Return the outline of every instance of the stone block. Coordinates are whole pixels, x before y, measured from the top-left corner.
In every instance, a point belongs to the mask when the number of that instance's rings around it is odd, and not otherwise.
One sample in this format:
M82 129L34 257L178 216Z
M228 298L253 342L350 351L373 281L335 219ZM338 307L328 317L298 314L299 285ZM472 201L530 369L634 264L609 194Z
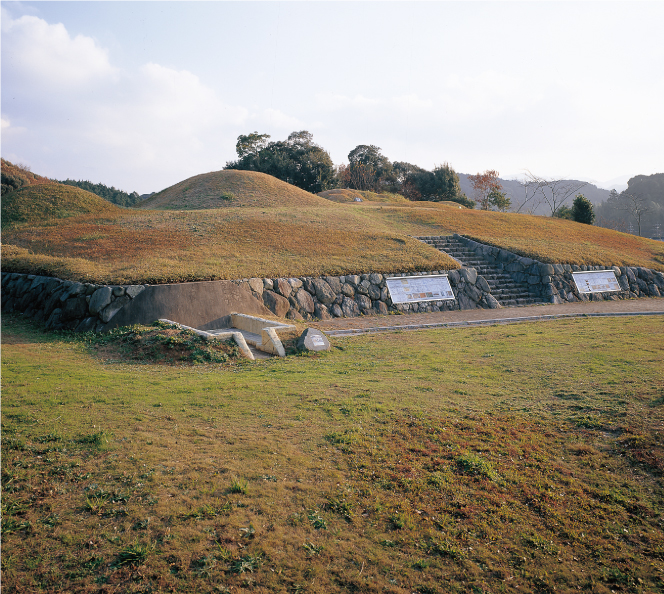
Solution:
M125 287L125 291L126 295L133 299L145 289L145 285L133 285ZM261 286L262 288L262 284L261 282Z
M295 293L294 298L299 308L304 311L310 314L314 313L315 305L312 296L305 290L302 288Z
M355 296L355 300L361 312L365 312L371 309L372 307L371 299L366 295L359 294Z
M332 290L333 292L337 294L341 292L341 283L338 277L328 276L327 276L323 278L328 284Z
M278 317L284 317L290 309L290 304L287 299L271 290L266 290L263 294L263 302L268 309Z
M316 302L314 313L316 317L322 320L327 320L332 318L329 309L324 305Z
M101 311L111 303L112 295L112 288L105 286L107 287L101 287L94 292L90 300L89 307L90 314L95 315L99 314Z
M477 273L476 269L472 268L463 268L459 270L460 277L466 282L475 285L477 278Z
M341 293L345 296L352 298L353 298L355 294L355 290L353 286L349 283L344 283L341 287Z
M274 291L278 293L287 299L291 295L292 289L291 285L285 278L279 278L274 281Z
M297 344L298 351L312 351L316 352L321 351L326 351L330 350L330 344L328 339L321 331L311 328L307 328L298 339Z
M371 284L368 289L368 297L373 300L379 300L381 296L381 291L380 287L375 284Z
M358 305L355 300L351 299L348 297L344 297L341 306L342 312L345 317L356 317L360 315L360 310Z
M129 297L125 295L116 298L112 303L102 310L99 317L102 321L106 323L110 321L116 313L122 309L125 305L131 301Z
M386 304L382 301L375 301L374 304L374 308L377 313L381 315L387 315L388 313L388 308Z
M332 304L336 298L336 294L325 280L321 279L313 279L312 282L315 292L316 296L319 301L325 305Z
M477 278L476 282L476 286L482 291L486 293L490 293L491 292L491 288L486 280L483 276L478 275Z

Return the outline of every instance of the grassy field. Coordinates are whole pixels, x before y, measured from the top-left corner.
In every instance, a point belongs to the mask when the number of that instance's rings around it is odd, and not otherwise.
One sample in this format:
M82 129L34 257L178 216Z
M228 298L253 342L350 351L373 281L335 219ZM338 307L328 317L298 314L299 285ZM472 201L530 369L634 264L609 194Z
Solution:
M122 209L78 188L53 184L28 187L2 197L2 270L50 275L65 279L114 284L180 282L198 280L354 274L368 272L411 272L458 268L456 262L412 237L457 233L546 262L597 265L632 265L664 270L664 244L615 231L547 217L469 210L450 203L408 202L393 195L363 193L366 199L363 203L347 203L319 197L265 175L251 172L225 171L193 177L148 199L140 209Z
M78 338L43 333L35 326L13 315L2 317L2 399L2 584L6 593L61 592L390 592L394 593L501 592L664 592L664 530L662 524L664 453L664 350L660 342L663 318L583 319L470 329L409 332L333 340L332 352L249 364L235 360L215 365L156 365Z

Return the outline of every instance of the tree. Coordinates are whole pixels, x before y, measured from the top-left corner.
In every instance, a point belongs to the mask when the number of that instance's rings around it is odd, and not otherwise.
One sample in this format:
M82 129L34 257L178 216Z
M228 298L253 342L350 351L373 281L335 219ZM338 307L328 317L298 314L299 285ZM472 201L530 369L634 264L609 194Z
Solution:
M641 234L641 228L642 218L645 213L649 212L650 208L647 200L641 196L625 191L620 194L620 202L619 209L629 213L636 219L639 237Z
M538 197L545 202L549 207L551 212L551 216L554 216L557 210L574 194L588 183L569 180L557 179L549 179L535 175L528 171L525 180L532 191L533 198Z
M470 201L461 191L458 175L450 165L446 163L435 167L433 171L428 171L418 167L410 170L405 177L402 186L406 188L409 195L407 197L412 200L441 201L452 201L460 203L470 208L474 208L474 202Z
M373 145L358 145L348 154L349 164L349 187L357 190L388 191L394 188L397 179L391 163L388 158L382 155L380 148Z
M317 193L336 186L336 175L332 161L328 153L314 142L311 133L304 130L291 133L286 141L268 142L270 135L254 133L247 135L239 135L236 148L239 160L225 164L227 169L258 171L270 175L313 193Z
M489 201L490 205L494 207L498 210L502 212L506 212L510 208L511 204L511 199L507 197L505 192L495 189L490 192L489 197Z
M497 192L502 192L502 187L498 175L498 171L494 170L488 170L483 173L468 176L474 191L474 196L475 200L479 205L481 210L489 210L492 205L492 197Z
M571 208L563 205L554 213L553 217L563 219L570 220L574 220Z
M267 145L267 141L271 136L267 134L258 134L256 131L248 135L239 135L236 145L236 151L240 159L251 156L257 157L262 149L263 150Z
M571 212L573 220L577 222L590 225L594 222L595 216L592 203L582 195L578 193L573 202Z

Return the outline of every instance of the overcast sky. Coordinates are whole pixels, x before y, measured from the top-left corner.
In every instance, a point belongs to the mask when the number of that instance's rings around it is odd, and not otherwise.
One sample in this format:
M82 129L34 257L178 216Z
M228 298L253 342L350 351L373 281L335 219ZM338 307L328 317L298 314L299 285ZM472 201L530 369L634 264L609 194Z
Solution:
M221 169L234 158L237 135L257 131L283 141L291 131L307 129L338 165L357 144L375 144L391 161L407 161L428 169L446 161L463 174L495 169L508 179L528 171L544 176L594 180L601 186L639 174L664 173L664 44L662 40L664 2L123 2L2 2L2 157L31 167L33 172L59 179L85 179L140 193L155 192L193 175Z

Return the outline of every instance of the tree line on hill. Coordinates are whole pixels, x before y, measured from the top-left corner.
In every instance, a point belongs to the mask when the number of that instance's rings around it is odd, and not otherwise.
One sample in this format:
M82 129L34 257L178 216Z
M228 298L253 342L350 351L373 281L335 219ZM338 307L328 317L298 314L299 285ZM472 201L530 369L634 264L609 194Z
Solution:
M112 186L110 187L100 183L95 184L89 181L67 179L63 181L59 180L52 180L32 173L27 165L14 164L2 159L1 184L1 194L4 195L26 186L53 182L80 188L95 194L114 204L125 207L132 207L148 195L141 196L137 192L127 193Z
M95 184L89 181L67 179L63 181L53 180L58 183L80 188L95 194L114 204L125 207L132 207L143 199L137 192L127 193L112 186L110 187L100 183Z
M238 137L236 147L238 159L227 163L226 169L255 171L265 173L313 193L317 193L337 187L400 194L412 201L451 201L473 209L508 211L512 205L511 198L503 188L497 171L491 170L467 176L472 189L473 199L469 198L461 188L459 176L447 162L430 171L408 162L390 161L376 145L357 145L348 155L348 163L335 167L328 152L314 142L309 131L292 132L285 141L269 141L270 135L256 132ZM592 221L592 204L582 196L572 208L561 209L567 199L584 184L577 185L533 177L527 187L525 205L531 206L538 201L543 201L551 207L551 214L585 222Z
M475 204L460 190L458 174L447 164L440 165L429 171L407 162L392 162L381 153L381 149L373 145L358 145L348 155L349 163L335 167L328 152L314 142L311 134L307 131L292 132L285 141L269 141L271 135L255 133L238 136L236 147L238 159L226 163L226 169L255 171L268 174L307 191L314 193L340 187L377 192L399 193L412 200L454 201L469 207Z

